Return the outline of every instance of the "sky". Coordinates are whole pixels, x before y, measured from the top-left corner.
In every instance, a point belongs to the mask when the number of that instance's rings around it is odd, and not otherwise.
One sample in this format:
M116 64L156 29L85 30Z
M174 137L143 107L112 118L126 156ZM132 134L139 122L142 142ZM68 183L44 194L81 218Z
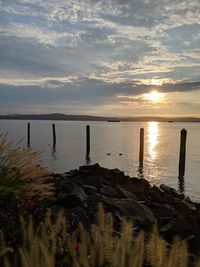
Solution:
M84 0L0 0L0 114L27 114L54 113L100 115L107 116L193 116L200 117L200 7L199 0Z

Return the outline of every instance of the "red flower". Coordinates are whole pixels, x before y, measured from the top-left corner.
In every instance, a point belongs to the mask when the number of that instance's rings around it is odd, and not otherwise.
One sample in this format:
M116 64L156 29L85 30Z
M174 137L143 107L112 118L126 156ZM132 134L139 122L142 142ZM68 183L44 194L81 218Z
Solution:
M74 246L75 249L79 249L81 247L81 243L79 242L77 242Z
M29 200L27 203L27 208L33 210L31 209L35 209L38 205L37 201L35 200Z

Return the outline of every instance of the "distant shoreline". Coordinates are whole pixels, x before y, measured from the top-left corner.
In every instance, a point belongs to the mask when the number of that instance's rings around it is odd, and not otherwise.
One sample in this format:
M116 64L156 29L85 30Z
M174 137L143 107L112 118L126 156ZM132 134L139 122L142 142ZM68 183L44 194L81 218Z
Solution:
M57 121L55 120L62 121L110 121L131 122L147 122L151 121L164 122L200 122L200 118L194 117L169 117L149 116L128 117L105 117L99 116L79 115L69 115L57 113L52 113L54 114L35 114L27 115L29 114L23 115L18 114L10 115L0 115L0 120L44 120Z

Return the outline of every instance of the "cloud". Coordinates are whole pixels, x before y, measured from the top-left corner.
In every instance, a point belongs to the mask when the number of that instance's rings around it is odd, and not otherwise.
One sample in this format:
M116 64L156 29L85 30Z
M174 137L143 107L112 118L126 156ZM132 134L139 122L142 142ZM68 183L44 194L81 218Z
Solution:
M198 0L189 1L169 0L162 0L158 1L150 0L55 0L0 0L0 99L2 106L4 99L6 104L13 103L23 105L23 101L32 108L46 102L46 110L50 104L57 110L56 105L62 107L67 106L73 111L75 106L80 110L88 105L88 110L94 112L96 106L105 112L115 105L119 104L119 100L116 96L120 94L127 96L134 96L138 107L142 104L137 96L152 90L155 85L142 84L142 81L154 79L168 81L168 83L156 88L164 93L187 92L197 92L199 88L199 70L200 66L199 49L200 8ZM36 98L40 94L39 104L36 104Z

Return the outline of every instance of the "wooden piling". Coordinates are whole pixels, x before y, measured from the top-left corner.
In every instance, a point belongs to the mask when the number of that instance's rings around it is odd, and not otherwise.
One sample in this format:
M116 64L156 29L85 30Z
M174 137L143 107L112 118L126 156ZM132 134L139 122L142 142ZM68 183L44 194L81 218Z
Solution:
M186 145L187 131L184 129L181 130L180 147L179 164L179 177L184 177L185 173L185 166L186 150Z
M53 136L53 145L55 148L56 142L56 133L55 124L52 124Z
M86 127L86 156L88 157L90 154L90 127L88 124Z
M27 126L27 144L29 148L30 146L30 123L28 123Z
M140 144L139 159L139 165L142 166L143 166L144 151L144 128L141 128L140 131Z

